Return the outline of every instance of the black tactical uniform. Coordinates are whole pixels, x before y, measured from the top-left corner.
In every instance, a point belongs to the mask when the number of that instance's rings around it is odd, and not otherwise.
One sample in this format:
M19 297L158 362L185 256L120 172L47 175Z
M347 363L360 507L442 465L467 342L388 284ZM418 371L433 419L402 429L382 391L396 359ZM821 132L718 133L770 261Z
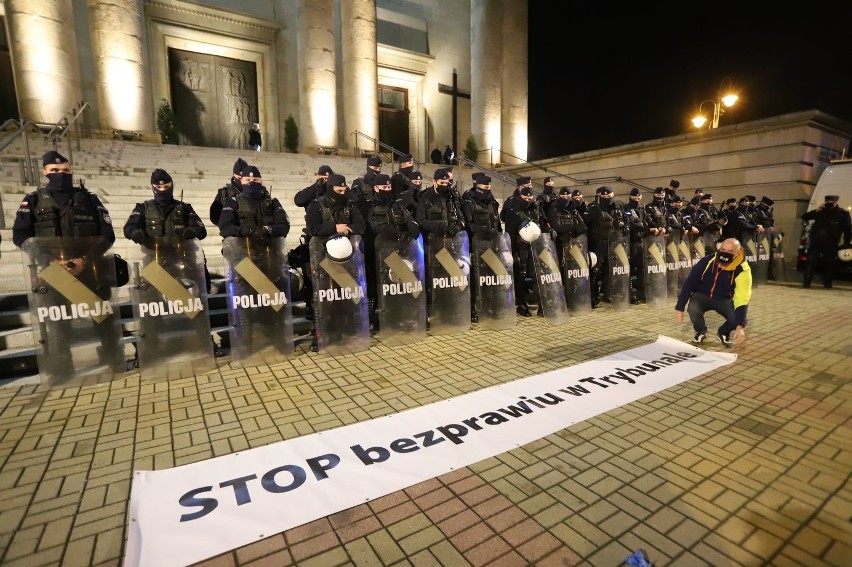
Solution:
M408 191L413 187L411 183L411 176L414 172L413 159L410 154L404 154L399 157L399 169L390 178L390 182L394 197L400 198L402 194Z
M584 219L588 227L589 249L597 255L597 262L590 272L592 307L597 307L601 300L609 302L610 279L609 252L611 240L614 236L619 234L627 238L629 231L623 205L615 200L612 188L608 186L604 186L597 189L596 202L588 205L586 215Z
M539 215L539 207L536 199L526 200L523 196L534 197L534 190L530 187L523 187L517 196L513 196L505 201L501 213L507 231L510 236L514 262L513 267L515 285L517 313L523 316L531 316L527 299L532 290L531 282L535 280L535 269L531 245L519 236L519 231L529 222L535 223L541 228L542 221ZM543 315L542 309L539 305L539 314Z
M68 245L62 258L46 257L32 258L33 263L43 266L59 260L70 270L79 270L74 276L103 300L110 300L113 282L97 270L104 267L103 256L116 239L109 213L99 198L81 185L74 187L70 167L67 173L46 173L48 183L27 194L18 208L12 230L12 240L16 247L22 247L25 241L33 237L48 238L63 237ZM118 371L125 371L124 354L109 324L94 324L94 328L101 337L101 346L97 347L100 361ZM53 340L48 343L58 348L46 353L56 373L73 366L69 336L69 340ZM41 325L41 336L64 337L71 333L70 320L45 320ZM69 160L52 150L43 155L43 165L47 171L51 165L67 165ZM41 254L49 254L48 249L42 249ZM47 374L53 374L51 370L43 369Z
M235 196L241 192L242 188L240 179L241 171L249 166L241 157L234 163L231 181L219 189L215 198L210 207L210 218L213 223L218 225L222 210L225 203L228 199Z
M634 188L630 192L631 198L623 210L629 227L630 251L629 261L630 265L630 302L635 305L645 300L645 261L644 252L645 248L644 237L658 231L650 226L646 210L641 204L641 190Z
M470 242L477 235L485 239L490 239L503 230L499 215L499 204L493 196L491 189L491 178L479 172L474 178L475 186L464 193L461 203L462 212L469 236ZM476 294L479 286L474 284L471 288L471 322L478 322L478 314L476 310Z
M259 182L251 182L242 185L242 193L229 199L225 203L218 226L222 237L247 237L263 245L268 245L271 238L286 237L290 229L289 219L278 199L272 198L267 189ZM260 173L255 166L250 166L242 172L242 178L251 177L260 178Z
M562 256L564 248L570 244L571 239L588 232L588 228L581 214L577 209L577 202L571 198L570 190L564 186L560 191L560 197L553 201L548 211L548 222L557 235L557 247L560 263L564 260Z
M805 213L801 217L804 222L814 221L810 231L810 245L808 249L808 261L804 279L804 287L810 287L815 264L821 265L822 269L823 284L825 288L831 288L837 251L839 242L842 236L844 245L849 245L852 240L852 223L850 219L850 213L838 205L839 197L835 195L826 195L824 204L813 210Z
M726 199L725 208L719 213L720 217L725 217L725 223L721 230L721 239L735 238L742 243L744 242L744 234L747 232L753 235L756 227L747 217L747 212L742 207L738 207L734 198Z
M712 194L706 193L700 199L700 203L692 215L692 222L699 232L699 236L709 244L720 242L721 228L728 220L724 218L720 218L717 211L712 202ZM716 253L716 247L709 245L705 247L705 255L712 255Z

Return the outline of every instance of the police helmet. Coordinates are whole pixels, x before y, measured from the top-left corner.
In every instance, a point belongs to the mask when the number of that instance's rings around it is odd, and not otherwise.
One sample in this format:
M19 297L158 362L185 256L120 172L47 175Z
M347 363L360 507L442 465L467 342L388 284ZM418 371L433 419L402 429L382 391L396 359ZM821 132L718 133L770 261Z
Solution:
M539 226L535 223L531 221L526 221L524 225L520 229L518 233L521 239L528 243L531 243L535 241L539 238L541 234L541 230Z
M589 253L590 263L590 267L595 267L597 263L597 255L594 251Z
M837 253L838 259L844 262L852 262L852 246L846 245L839 248Z
M457 260L457 263L462 272L464 277L469 277L471 268L470 263L470 259L462 257Z
M354 250L351 242L348 237L339 234L328 239L325 244L327 256L333 261L340 263L343 263L349 260L354 254Z

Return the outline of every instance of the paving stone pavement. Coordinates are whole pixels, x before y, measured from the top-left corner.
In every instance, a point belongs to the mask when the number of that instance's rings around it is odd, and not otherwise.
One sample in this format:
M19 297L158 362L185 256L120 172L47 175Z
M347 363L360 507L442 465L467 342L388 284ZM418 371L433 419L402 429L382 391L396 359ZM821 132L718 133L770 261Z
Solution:
M746 346L735 348L736 362L502 454L202 562L204 566L463 565L621 565L632 551L642 547L656 566L849 566L852 562L852 289L798 288L771 284L754 288ZM48 392L34 385L0 387L0 566L121 565L124 552L132 471L169 468L378 417L643 345L663 334L687 342L694 334L687 324L675 325L671 310L639 305L619 314L604 308L549 328L541 318L519 319L516 329L492 333L474 327L465 334L429 338L413 346L388 348L375 338L369 351L340 357L309 353L302 344L292 359L278 365L243 369L223 357L216 372L158 383L140 383L138 372L129 372L111 383ZM724 350L712 341L707 349Z

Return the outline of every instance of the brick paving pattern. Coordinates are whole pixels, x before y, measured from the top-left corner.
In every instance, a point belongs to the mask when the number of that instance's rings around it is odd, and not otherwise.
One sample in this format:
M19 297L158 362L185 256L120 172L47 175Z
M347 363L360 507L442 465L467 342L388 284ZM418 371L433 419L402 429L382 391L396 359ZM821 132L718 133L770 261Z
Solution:
M633 550L643 547L656 566L848 566L852 557L852 291L797 288L772 284L754 289L746 347L734 349L738 362L583 422L519 448L207 560L204 566L479 565L620 565ZM693 333L688 325L676 326L671 309L655 310L643 305L622 313L602 309L558 327L548 327L541 318L519 319L516 329L492 333L474 328L462 335L431 337L416 345L388 348L375 338L369 351L335 358L306 352L304 343L287 363L244 369L218 358L219 368L207 375L143 384L135 371L109 384L46 392L32 385L0 388L0 563L5 567L120 565L124 550L132 471L168 468L374 418L646 344L662 334L688 342ZM706 348L723 349L713 341Z

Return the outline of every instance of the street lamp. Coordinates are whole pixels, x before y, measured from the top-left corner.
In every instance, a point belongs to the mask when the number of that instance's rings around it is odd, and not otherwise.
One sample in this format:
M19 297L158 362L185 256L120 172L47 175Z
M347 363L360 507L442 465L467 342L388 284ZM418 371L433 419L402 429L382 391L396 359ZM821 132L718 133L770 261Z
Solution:
M730 77L725 77L720 85L717 95L717 100L705 99L699 106L698 115L692 119L693 125L697 128L702 128L707 122L706 117L701 114L701 109L706 102L713 104L713 117L710 123L709 129L714 129L719 127L719 120L721 115L724 111L723 107L731 107L738 101L738 96L732 92L732 85ZM727 91L725 88L726 81L728 86Z

